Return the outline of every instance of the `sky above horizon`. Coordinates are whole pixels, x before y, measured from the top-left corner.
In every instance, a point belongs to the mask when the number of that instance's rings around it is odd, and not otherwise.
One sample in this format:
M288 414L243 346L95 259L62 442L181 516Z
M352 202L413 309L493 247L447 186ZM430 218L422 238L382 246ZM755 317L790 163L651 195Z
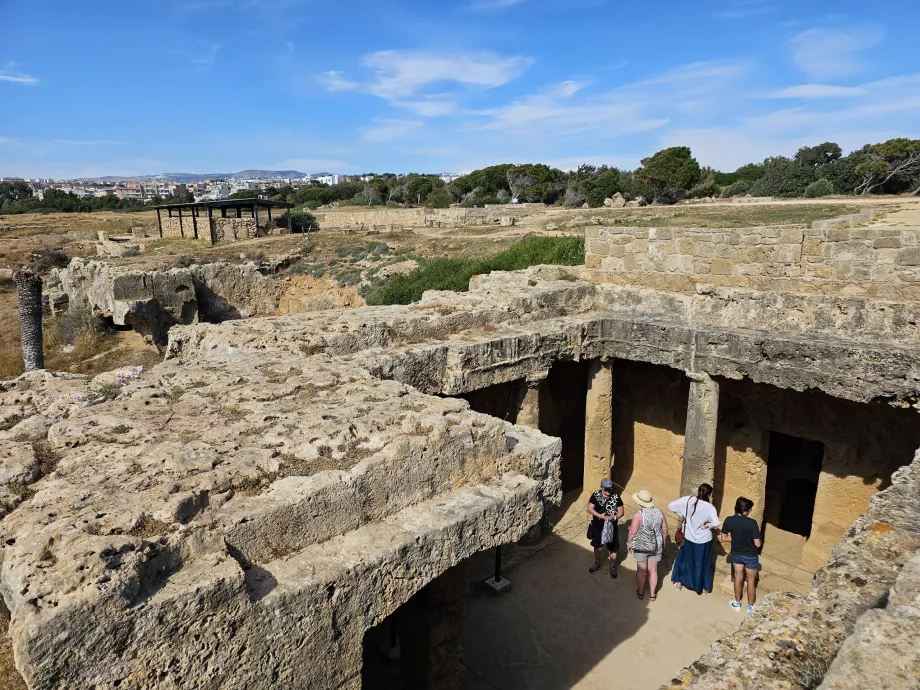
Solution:
M897 136L920 138L920 70L915 53L920 10L917 0L890 0L869 6L854 0L736 0L623 4L608 0L463 0L446 2L278 0L196 0L119 4L110 8L0 0L0 176L52 177L227 172L250 168L320 172L462 172L502 162L541 162L567 169L586 163L634 169L641 159L666 146L688 145L701 163L725 170L830 140L849 150Z

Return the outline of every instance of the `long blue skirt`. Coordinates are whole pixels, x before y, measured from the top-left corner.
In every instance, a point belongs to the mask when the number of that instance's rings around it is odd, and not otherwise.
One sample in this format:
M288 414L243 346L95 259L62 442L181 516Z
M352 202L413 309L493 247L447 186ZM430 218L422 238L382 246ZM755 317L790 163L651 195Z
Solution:
M671 577L672 582L680 583L685 587L699 593L703 591L711 592L713 588L712 542L697 544L685 539L679 551L672 570Z

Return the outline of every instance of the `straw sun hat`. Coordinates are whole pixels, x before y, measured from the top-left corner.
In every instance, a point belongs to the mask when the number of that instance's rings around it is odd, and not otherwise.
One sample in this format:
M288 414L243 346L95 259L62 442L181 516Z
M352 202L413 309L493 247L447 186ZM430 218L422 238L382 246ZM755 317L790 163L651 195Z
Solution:
M636 503L643 507L652 507L654 503L652 495L649 491L643 489L631 495L636 502Z

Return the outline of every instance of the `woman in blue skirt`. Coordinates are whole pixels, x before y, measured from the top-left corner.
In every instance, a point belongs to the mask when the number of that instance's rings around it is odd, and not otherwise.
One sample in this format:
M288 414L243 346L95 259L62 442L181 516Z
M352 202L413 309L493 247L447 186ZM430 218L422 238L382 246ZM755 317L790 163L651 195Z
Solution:
M696 496L684 496L669 504L668 509L685 519L683 529L685 538L672 569L671 580L679 592L684 586L700 594L710 594L713 587L712 545L713 538L712 529L718 527L720 523L716 508L710 501L714 487L705 483L700 485Z

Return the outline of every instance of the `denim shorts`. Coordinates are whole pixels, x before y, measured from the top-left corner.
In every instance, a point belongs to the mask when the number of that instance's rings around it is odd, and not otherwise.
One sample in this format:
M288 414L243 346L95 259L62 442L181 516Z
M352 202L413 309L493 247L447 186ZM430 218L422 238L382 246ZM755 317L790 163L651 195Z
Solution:
M755 571L760 569L759 556L749 556L733 553L729 555L728 562L734 564L738 564L743 565L746 569Z

